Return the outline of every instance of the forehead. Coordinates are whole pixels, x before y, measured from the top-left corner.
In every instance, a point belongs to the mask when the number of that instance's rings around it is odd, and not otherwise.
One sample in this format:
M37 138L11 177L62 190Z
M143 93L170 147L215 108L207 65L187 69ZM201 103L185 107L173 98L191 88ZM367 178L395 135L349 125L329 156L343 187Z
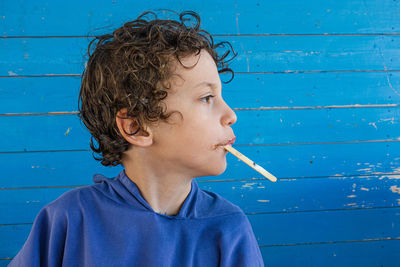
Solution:
M184 58L180 59L181 63L175 61L175 65L172 77L171 78L171 86L172 91L182 91L179 89L185 89L185 91L191 91L196 90L203 87L209 87L214 88L220 86L221 81L220 80L217 68L215 62L211 56L207 51L203 49L200 54L197 55L193 54Z

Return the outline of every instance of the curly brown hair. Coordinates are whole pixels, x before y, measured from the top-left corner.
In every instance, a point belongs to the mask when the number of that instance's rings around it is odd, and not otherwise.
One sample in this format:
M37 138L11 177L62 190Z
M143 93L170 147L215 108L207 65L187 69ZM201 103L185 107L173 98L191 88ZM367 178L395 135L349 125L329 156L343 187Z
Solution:
M138 124L138 129L133 133L125 133L133 136L147 124L159 120L166 120L171 114L165 114L165 108L161 101L167 97L167 91L169 87L166 83L172 75L171 68L175 58L184 67L180 59L186 56L199 53L203 48L211 55L217 66L219 73L229 72L233 75L227 83L233 79L234 73L226 64L237 55L229 42L222 42L215 44L211 35L206 31L200 29L200 18L198 14L192 11L185 11L179 14L179 21L158 19L156 14L151 11L145 11L136 19L126 23L111 34L96 36L89 44L87 52L89 59L82 76L81 87L78 100L79 117L91 134L90 146L93 151L102 155L98 158L92 155L105 166L115 166L121 164L122 155L132 145L126 141L119 131L116 122L117 111L127 108L127 117L121 118L135 118ZM223 55L219 56L216 50L220 47L224 48L225 44L230 45ZM185 22L192 21L185 16L190 16L196 20L194 26L187 26ZM146 20L145 16L152 13L154 20ZM226 59L231 50L233 55L228 61ZM94 140L99 144L95 147Z

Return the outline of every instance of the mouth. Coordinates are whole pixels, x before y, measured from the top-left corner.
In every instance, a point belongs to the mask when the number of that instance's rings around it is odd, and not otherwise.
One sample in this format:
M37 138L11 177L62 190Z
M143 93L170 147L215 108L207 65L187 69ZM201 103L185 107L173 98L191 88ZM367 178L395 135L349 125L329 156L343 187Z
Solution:
M223 148L223 146L230 145L232 145L235 141L236 137L233 137L233 138L226 141L222 143L216 145L215 148L216 149L220 147Z

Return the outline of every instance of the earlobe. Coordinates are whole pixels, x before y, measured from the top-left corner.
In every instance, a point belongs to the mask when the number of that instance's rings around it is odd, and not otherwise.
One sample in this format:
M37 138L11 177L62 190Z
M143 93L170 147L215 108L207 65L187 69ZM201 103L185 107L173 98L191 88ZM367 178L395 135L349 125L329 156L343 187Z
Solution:
M151 129L145 125L144 126L145 129L140 129L137 120L133 117L127 117L127 109L125 108L118 111L116 118L116 123L119 131L126 141L136 146L145 147L150 146L153 142L153 137Z

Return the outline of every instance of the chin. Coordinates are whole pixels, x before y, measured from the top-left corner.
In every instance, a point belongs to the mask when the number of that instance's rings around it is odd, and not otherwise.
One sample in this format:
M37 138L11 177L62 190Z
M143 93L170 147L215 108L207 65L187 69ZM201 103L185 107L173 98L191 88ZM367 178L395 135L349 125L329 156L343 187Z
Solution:
M209 175L212 176L216 176L220 175L225 172L227 166L226 161L223 165L219 166L218 166L213 170L213 174Z
M194 177L203 177L212 176L216 176L220 175L225 172L226 168L226 163L218 166L209 166L213 168L209 168L202 171L197 175Z
M227 163L226 158L220 159L222 158L217 159L213 158L215 159L209 159L197 166L202 168L200 169L202 170L195 168L198 170L196 178L197 177L216 176L220 175L225 172L225 171L227 167Z

